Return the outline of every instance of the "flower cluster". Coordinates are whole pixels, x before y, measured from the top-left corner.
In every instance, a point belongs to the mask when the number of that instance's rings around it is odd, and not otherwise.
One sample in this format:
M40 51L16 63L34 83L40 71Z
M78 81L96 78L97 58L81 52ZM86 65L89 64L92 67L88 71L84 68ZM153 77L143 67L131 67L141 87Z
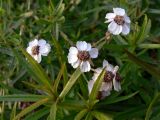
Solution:
M102 84L100 88L98 98L101 99L102 99L107 96L110 95L110 92L112 89L113 86L115 91L119 91L121 90L121 86L120 84L121 78L119 74L118 75L118 71L119 67L117 66L114 67L114 66L108 63L108 61L104 60L103 63L103 67L95 69L95 72L92 78L93 79L88 82L88 89L90 94L91 92L91 91L95 82L102 71L104 67L105 69L105 73Z
M79 65L82 72L86 72L90 71L91 67L90 65L91 59L92 58L97 58L98 56L98 50L97 48L93 48L92 49L91 44L87 43L84 41L78 41L76 45L76 47L71 47L69 50L68 58L68 62L74 67L72 68L77 68Z
M114 35L119 35L121 33L125 35L127 35L130 31L130 21L131 23L130 19L126 14L124 9L120 8L113 8L113 13L109 13L105 15L107 16L104 18L108 19L104 22L106 23L110 23L108 26L108 28L109 32L113 34Z
M27 50L28 53L39 63L40 63L42 58L40 57L43 56L47 56L51 49L51 48L50 44L46 43L47 42L43 39L39 39L41 40L34 39L33 41L29 42L29 45L26 50Z
M118 72L119 67L118 66L114 66L108 63L108 61L104 60L103 63L103 67L92 70L95 72L92 78L93 79L88 82L88 87L89 93L91 93L93 86L98 77L104 68L105 68L105 73L102 84L100 88L99 93L97 97L98 99L102 99L107 96L109 95L113 87L115 91L119 91L121 90L121 86L120 84L121 78ZM77 41L76 45L71 47L70 46L69 52L67 57L69 62L73 68L77 68L80 67L81 72L89 72L91 69L92 58L93 59L98 57L98 49L91 46L91 44L84 41ZM105 23L109 23L108 27L108 31L107 33L115 35L118 35L122 33L123 35L127 35L130 31L130 23L131 23L130 19L127 15L124 9L120 8L113 8L113 13L107 13L105 19L106 17L106 19ZM26 50L39 64L41 61L41 56L47 56L51 49L50 45L44 40L42 39L38 40L36 39L30 42L29 41L29 45Z

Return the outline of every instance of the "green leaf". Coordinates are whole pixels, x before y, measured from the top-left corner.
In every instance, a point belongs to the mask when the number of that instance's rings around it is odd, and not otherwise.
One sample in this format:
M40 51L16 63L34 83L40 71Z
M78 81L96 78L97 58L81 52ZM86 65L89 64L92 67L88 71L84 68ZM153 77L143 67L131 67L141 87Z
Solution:
M121 112L119 112L115 115L113 116L115 120L128 120L129 118L129 120L133 118L136 118L137 116L140 117L138 116L143 116L146 110L146 109L145 105L139 104L141 105L136 104L133 106L128 107L130 108L126 108L126 110Z
M52 88L50 83L48 82L50 81L47 75L44 71L42 67L41 68L40 64L36 63L38 62L36 61L22 48L21 49L22 53L25 55L32 68L35 75L39 78L40 82L44 85L50 90L52 91Z
M31 87L36 90L41 90L47 93L51 93L50 92L45 86L41 85L35 85L35 84L23 81L22 81L24 84L30 87Z
M28 116L26 116L24 120L38 120L42 117L49 113L49 108L47 108L45 107L41 109L32 113L33 114L29 114Z
M35 103L34 103L28 107L23 110L17 115L16 116L13 120L18 120L19 119L28 113L42 105L46 103L46 101L47 103L49 99L47 98L40 100Z
M138 47L141 48L154 49L159 49L160 48L160 44L139 44Z
M18 89L11 87L3 83L0 83L1 88L9 90L11 93L17 94L21 94L25 93L26 95L26 92L18 90Z
M62 102L58 105L60 106L67 109L72 110L81 110L85 108L86 106L86 105L83 101L77 100L66 100Z
M57 91L59 83L61 79L62 75L64 71L65 64L63 64L59 73L55 81L54 80L53 90L56 95L57 95Z
M12 110L10 117L10 120L14 120L12 119L14 118L16 114L17 102L15 102L13 107Z
M57 105L55 101L51 107L50 112L50 116L49 114L48 120L56 120L56 117Z
M154 104L158 101L160 97L160 93L156 94L155 96L151 102L148 108L146 113L145 120L150 120L150 116L151 116Z
M75 117L74 120L82 120L83 117L87 114L88 110L86 109L81 110Z
M140 66L145 70L147 71L154 76L159 80L160 80L160 69L156 68L156 67L145 62L141 60L131 53L129 51L125 50L126 54L127 54L129 59L134 62Z
M62 91L59 96L60 99L65 97L65 96L70 90L77 80L81 74L80 68L78 67L74 73L73 73L71 77Z
M146 14L144 18L143 24L136 39L137 39L137 43L139 44L139 43L143 42L148 35L151 27L151 20L148 19Z
M66 61L64 57L64 56L63 52L64 54L63 50L57 40L52 36L52 42L56 49L56 53L58 57L59 61L62 67L64 64L64 70L63 74L64 84L65 85L68 80L68 77L66 65L65 66Z
M96 100L97 94L101 86L104 76L105 72L106 72L105 68L104 68L100 75L98 77L96 81L93 86L92 90L89 96L89 101L92 102Z
M126 100L136 95L139 91L135 92L131 94L125 96L113 98L109 99L111 98L109 98L105 100L106 101L99 103L103 105L106 104L111 104L115 103Z
M21 95L22 94L19 94L15 95L10 95L0 96L0 101L23 101L28 102L26 101L32 102L40 100L47 97L48 96L40 95L30 95L26 94L25 96L25 94Z
M96 111L93 111L92 113L93 117L94 115L96 119L99 120L113 120L113 118L109 115Z
M91 112L88 112L87 116L86 116L85 120L93 120L93 116L92 116Z

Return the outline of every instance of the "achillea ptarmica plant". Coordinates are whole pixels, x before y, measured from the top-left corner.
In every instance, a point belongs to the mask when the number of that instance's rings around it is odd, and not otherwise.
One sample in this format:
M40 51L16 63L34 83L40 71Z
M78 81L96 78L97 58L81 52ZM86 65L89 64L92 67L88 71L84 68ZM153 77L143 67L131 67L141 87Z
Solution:
M105 18L108 19L104 22L106 23L110 23L108 26L108 31L114 35L119 35L121 32L123 35L127 35L130 31L130 23L131 23L130 19L127 15L124 9L120 8L113 8L113 13L107 13Z
M96 48L92 48L90 43L86 43L85 41L79 41L76 43L76 47L70 47L68 57L68 61L72 66L74 68L80 67L82 73L83 72L89 72L91 69L90 62L92 58L97 58L98 56L98 49Z
M27 50L28 53L39 63L40 63L42 58L40 57L43 56L47 56L51 49L50 43L49 45L45 40L41 39L40 40L34 39L33 41L29 42L29 45L26 50Z
M103 68L99 68L95 69L95 72L92 78L93 79L88 82L88 89L90 94L91 92L91 91L95 82L102 71L105 66L105 68L106 72L104 76L103 81L101 86L97 97L98 99L102 99L105 98L105 97L110 95L110 91L112 90L112 87L114 87L114 90L118 92L119 91L121 90L121 86L120 84L121 78L118 72L117 72L119 68L120 67L116 66L115 67L112 65L107 62L109 61L104 60L103 63Z

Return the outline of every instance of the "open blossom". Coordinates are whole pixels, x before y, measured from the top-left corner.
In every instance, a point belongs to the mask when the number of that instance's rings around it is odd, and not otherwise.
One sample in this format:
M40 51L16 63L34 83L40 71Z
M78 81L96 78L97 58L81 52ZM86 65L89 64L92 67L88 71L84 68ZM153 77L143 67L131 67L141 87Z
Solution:
M50 44L46 43L46 41L42 39L39 40L35 39L33 41L29 42L29 45L26 50L27 50L28 53L39 63L40 63L42 58L40 57L43 56L47 56L51 49L51 48Z
M98 98L104 98L106 96L110 95L110 92L112 89L113 86L115 91L119 91L121 90L121 86L120 84L121 78L119 74L117 72L119 68L120 67L116 66L115 67L112 65L107 62L109 61L104 60L103 62L103 66L104 67L95 69L95 72L92 78L93 79L88 82L88 89L90 94L91 92L91 91L95 82L102 71L105 66L105 68L106 72L104 76L102 84L99 91Z
M108 19L104 22L106 23L110 23L108 26L108 31L113 34L115 35L119 35L121 33L125 35L127 35L130 31L130 21L131 23L130 19L126 14L125 10L121 8L113 8L113 13L107 13L105 18Z
M76 43L76 47L70 47L68 57L68 61L73 67L74 68L78 68L76 67L80 66L81 72L86 72L90 71L91 67L90 64L91 58L97 58L98 56L98 49L96 48L92 48L90 43L86 43L85 41L79 41Z

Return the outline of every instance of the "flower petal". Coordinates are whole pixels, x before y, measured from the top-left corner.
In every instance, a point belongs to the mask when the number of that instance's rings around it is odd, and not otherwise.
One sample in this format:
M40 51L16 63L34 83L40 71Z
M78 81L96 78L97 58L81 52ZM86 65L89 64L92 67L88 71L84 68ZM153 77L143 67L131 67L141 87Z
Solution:
M72 63L72 67L75 68L77 68L80 64L80 60L75 61L77 62Z
M51 49L50 43L49 45L48 43L42 46L40 46L40 51L41 55L46 56L47 56Z
M113 10L116 15L123 16L125 15L125 10L121 8L113 8Z
M92 48L89 52L91 58L97 58L98 56L98 49L96 48Z
M32 47L29 46L29 48L28 46L26 50L31 56L32 52Z
M116 15L115 13L107 13L105 17L107 19L114 19Z
M80 66L81 72L86 72L90 71L91 67L89 62L87 61L83 62L81 62Z
M40 46L44 46L46 43L47 42L43 39L40 39L38 42L39 47Z
M29 42L29 46L31 47L39 45L38 44L38 40L36 39L32 40L34 41Z
M92 80L96 81L98 77L102 71L104 69L100 68L96 68L98 69L95 69L95 72L92 78Z
M112 82L102 82L102 84L100 90L101 91L111 91L112 89Z
M89 43L87 43L87 47L86 51L90 51L91 49L91 44Z
M84 41L78 41L76 45L78 49L78 50L83 51L85 51L87 48L87 43Z
M90 95L91 92L94 84L94 80L90 80L88 83L88 89Z
M117 25L116 29L113 31L111 32L115 35L119 35L122 31L122 26L121 25Z
M78 52L78 51L76 47L70 47L69 52L69 53L74 54L76 54L77 56Z
M114 32L117 27L118 26L117 23L116 24L113 20L108 26L108 28L109 32L113 33L113 30Z
M108 63L107 69L106 67L107 71L109 71L113 72L114 68L113 65L109 64Z
M129 17L126 15L125 14L124 19L126 23L130 23L131 22Z
M78 59L77 55L71 54L69 53L67 57L68 57L68 62L71 63L75 63Z
M40 54L38 55L34 55L33 57L39 64L41 62L41 58L42 59Z
M115 19L109 19L104 22L104 23L108 23L113 21Z
M128 26L125 24L124 23L122 30L122 34L126 35L130 32L130 28L128 24Z
M109 64L107 60L103 60L103 68L108 66L108 64Z
M102 91L102 99L106 98L105 97L110 95L111 94L110 91Z
M116 74L119 68L119 66L115 66L113 69L112 73L113 71L113 74L117 75Z
M117 92L121 90L121 87L120 82L116 81L114 76L113 82L114 90L117 91Z

